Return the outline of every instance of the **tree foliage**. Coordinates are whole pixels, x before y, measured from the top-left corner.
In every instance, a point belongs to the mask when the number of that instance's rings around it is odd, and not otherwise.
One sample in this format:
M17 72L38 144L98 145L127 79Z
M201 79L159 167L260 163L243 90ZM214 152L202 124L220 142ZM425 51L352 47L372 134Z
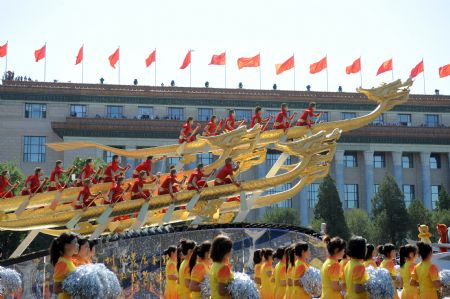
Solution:
M446 191L443 185L439 193L437 205L437 209L443 211L449 211L450 214L450 197L448 193Z
M359 209L349 209L344 212L345 220L351 235L362 236L367 239L371 241L373 232L372 231L372 224L366 211Z
M417 239L418 231L417 226L420 224L424 224L430 226L431 224L431 213L423 204L421 200L415 198L408 208L409 222L408 237L413 240Z
M299 225L299 216L296 210L291 208L285 208L275 207L273 208L268 208L263 216L261 217L260 222L265 223L287 224L294 225Z

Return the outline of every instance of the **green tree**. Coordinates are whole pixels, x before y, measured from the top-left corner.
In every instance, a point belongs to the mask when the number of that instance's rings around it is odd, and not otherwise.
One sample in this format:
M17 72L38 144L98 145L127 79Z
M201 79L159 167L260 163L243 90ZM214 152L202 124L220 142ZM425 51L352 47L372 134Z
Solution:
M443 210L436 210L432 212L431 219L431 223L430 232L431 232L433 236L433 240L436 241L439 239L439 234L437 233L436 226L438 223L443 224L447 224L445 225L450 226L450 215L449 211Z
M439 193L437 205L437 209L442 211L443 210L450 210L450 198L443 185Z
M375 235L379 242L391 242L395 244L399 244L403 242L407 235L409 223L409 217L404 200L404 197L393 177L389 174L387 174L380 185L379 190L372 200L373 212L373 219L375 226Z
M314 210L314 219L320 219L327 224L327 233L331 236L339 236L345 239L349 239L349 230L346 223L343 210L342 205L334 180L328 175L323 180L319 187L318 201L316 206Z
M372 239L372 224L370 221L369 216L366 211L359 209L349 209L344 212L345 220L351 235L362 236L367 239L371 241Z
M414 199L408 208L409 219L410 219L408 227L409 227L408 234L409 239L417 240L418 231L417 226L421 224L431 225L431 212L423 205L422 201L418 199Z
M260 222L265 223L290 224L291 225L299 225L299 216L296 210L291 208L285 208L275 207L273 208L268 208L263 216L261 217Z
M73 162L72 165L76 167L74 174L78 177L82 170L85 165L86 161L89 158L84 158L76 157ZM92 158L94 163L94 169L97 169L98 167L102 167L103 171L107 165L107 163L103 160L97 157L96 158ZM66 166L67 168L69 167L67 166Z

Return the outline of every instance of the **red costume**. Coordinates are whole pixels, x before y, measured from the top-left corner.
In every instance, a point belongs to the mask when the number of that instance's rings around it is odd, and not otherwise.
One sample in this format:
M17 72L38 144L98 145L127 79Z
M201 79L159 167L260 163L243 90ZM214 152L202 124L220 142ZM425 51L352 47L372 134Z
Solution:
M9 191L7 191L7 187L11 187L8 190L12 187L8 180L5 176L0 176L0 198L10 198L14 196L13 192Z
M197 170L194 171L190 176L187 183L187 190L197 190L200 188L204 188L208 187L207 182L204 180L202 180L203 176L204 178L205 176L204 172L201 171L197 169ZM196 178L196 183L197 187L195 187L192 183L194 178Z
M273 128L276 129L288 129L290 126L290 121L287 111L280 111L277 116L275 120Z
M263 121L261 117L258 113L256 113L252 116L250 128L253 128L256 124L260 124L263 125Z
M220 121L219 125L217 125L212 121L210 121L204 129L203 134L203 136L210 136L219 135L218 131L221 130L222 126L222 121Z
M63 172L62 168L58 167L60 166L55 166L54 170L51 172L50 179L50 184L47 189L47 191L53 191L63 189L64 187L60 180L61 180Z
M313 110L310 108L306 108L300 117L296 124L296 126L307 126L309 127L316 123L310 118L320 116L320 113L314 114Z
M147 176L150 176L152 168L152 161L150 160L146 160L140 164L135 168L135 172L137 172L138 173L133 173L132 177L134 178L138 178L139 177L139 173L144 170L146 172Z
M93 202L94 200L95 199L90 197L92 197L91 191L90 193L90 188L86 186L84 186L82 190L79 192L75 206L75 209L82 209L89 206L95 206L97 205Z
M30 195L28 191L28 189L30 189L32 194L37 193L42 193L43 191L43 186L40 186L40 182L39 177L38 175L32 175L28 176L25 182L25 186L23 190L21 191L21 195Z
M87 165L85 165L80 173L79 178L79 182L77 183L77 187L79 187L83 186L83 182L84 180L89 178L94 174L94 170L91 166ZM96 184L97 182L97 181L94 177L92 180L92 183Z
M226 164L220 171L217 175L214 183L216 186L219 185L231 184L232 182L233 181L229 178L227 177L233 175L233 168L232 164ZM221 180L218 183L217 179Z
M145 194L145 195L147 199L150 195L150 190L144 190L144 185L145 181L141 178L138 178L134 183L131 190L132 194L132 199L138 199L143 198L141 194L141 193ZM141 189L141 192L138 190Z
M104 200L104 204L109 204L124 201L122 194L123 194L124 190L120 184L119 183L115 183L110 189L109 194L111 194L111 201L109 198Z
M104 172L104 182L114 182L119 175L115 173L119 170L119 164L120 163L112 161L107 167Z
M191 125L187 122L188 123L183 124L178 141L180 144L184 142L191 142L195 140L195 136L194 135L190 136L190 135L192 131Z
M174 193L178 192L178 188L174 185L177 183L176 176L176 175L169 174L165 180L161 183L159 192L158 193L159 195L170 194L169 185L172 184L172 189L173 193ZM162 189L163 191L160 190Z
M231 131L235 129L235 120L233 116L230 116L226 118L225 125L225 131Z

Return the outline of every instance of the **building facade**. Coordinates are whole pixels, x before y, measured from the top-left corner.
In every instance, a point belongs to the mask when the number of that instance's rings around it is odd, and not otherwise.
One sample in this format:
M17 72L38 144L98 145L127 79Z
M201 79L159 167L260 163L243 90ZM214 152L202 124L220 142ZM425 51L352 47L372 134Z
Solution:
M48 175L59 158L69 165L76 156L87 157L100 157L109 162L112 154L96 149L85 149L74 151L56 152L46 147L45 143L84 140L125 149L135 149L176 143L182 123L189 115L204 123L213 115L225 118L229 108L236 109L237 119L250 119L255 106L260 105L267 115L276 115L282 102L288 103L290 111L301 113L311 100L317 102L317 110L322 112L321 121L332 121L361 116L373 110L377 105L358 93L196 88L55 83L12 81L4 81L0 88L0 137L3 142L0 151L0 161L15 161L27 175L36 167L42 167ZM369 126L343 134L339 142L330 173L335 180L344 209L359 208L370 211L372 198L386 173L392 173L404 194L404 200L407 205L414 199L420 199L429 210L435 207L440 188L450 189L450 96L436 95L411 95L410 100L405 104L386 112ZM291 199L279 204L284 207L298 209L302 225L308 225L317 199L319 182L315 182ZM243 174L242 178L263 177L278 158L279 153L269 149L266 162ZM177 158L170 158L156 167L158 171L166 171L167 165L176 163ZM249 213L249 220L254 221L264 213L264 208ZM212 162L214 158L211 154L202 154L197 158L207 164ZM136 165L140 160L125 158L121 162ZM278 192L290 187L286 184L268 192Z

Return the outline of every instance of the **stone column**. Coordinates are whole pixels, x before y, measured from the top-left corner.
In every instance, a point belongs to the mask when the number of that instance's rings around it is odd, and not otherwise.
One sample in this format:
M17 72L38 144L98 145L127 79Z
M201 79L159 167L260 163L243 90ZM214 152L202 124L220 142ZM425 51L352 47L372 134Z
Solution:
M305 226L305 227L309 225L309 206L308 202L309 200L308 195L308 191L309 185L304 187L301 191L299 195L300 199L300 222L301 226Z
M422 200L424 204L425 207L431 210L432 209L431 192L431 185L430 187L431 182L430 163L429 164L430 156L430 152L420 152L421 168L422 190Z
M336 185L340 198L342 204L345 209L344 187L344 150L336 150L335 157L335 164L336 180Z
M402 165L402 152L396 151L394 152L392 152L393 164L393 174L397 184L399 187L401 191L402 189L403 182L402 175L403 170Z
M366 209L369 214L371 213L371 199L373 198L374 194L374 152L372 151L365 151L364 154L364 164L365 176L364 174L365 180L365 189L366 205Z

